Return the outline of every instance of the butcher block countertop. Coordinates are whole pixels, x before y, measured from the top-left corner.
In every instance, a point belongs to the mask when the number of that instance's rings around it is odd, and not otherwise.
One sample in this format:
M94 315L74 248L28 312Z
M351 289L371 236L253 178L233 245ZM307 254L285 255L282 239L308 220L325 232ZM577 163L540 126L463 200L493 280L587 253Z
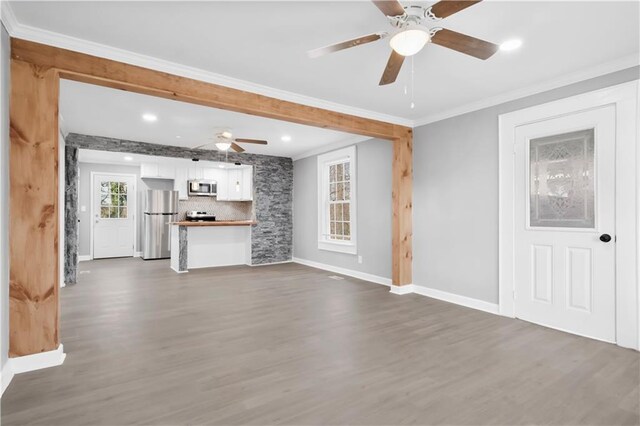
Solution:
M256 221L248 220L243 220L241 221L206 221L200 222L186 221L172 222L172 225L185 226L193 227L212 226L250 226L258 223Z

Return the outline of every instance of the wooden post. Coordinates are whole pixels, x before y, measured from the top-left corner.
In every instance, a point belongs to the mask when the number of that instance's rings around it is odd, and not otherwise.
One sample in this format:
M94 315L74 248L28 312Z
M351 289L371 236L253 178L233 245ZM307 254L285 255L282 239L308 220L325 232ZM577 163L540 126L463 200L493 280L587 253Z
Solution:
M401 128L398 135L393 141L392 191L393 216L392 235L392 284L398 286L412 284L412 185L413 137L411 129Z
M9 356L14 357L54 350L59 346L59 317L58 216L57 194L58 190L58 102L59 80L57 71L13 59L11 63L10 136L10 310L10 333Z

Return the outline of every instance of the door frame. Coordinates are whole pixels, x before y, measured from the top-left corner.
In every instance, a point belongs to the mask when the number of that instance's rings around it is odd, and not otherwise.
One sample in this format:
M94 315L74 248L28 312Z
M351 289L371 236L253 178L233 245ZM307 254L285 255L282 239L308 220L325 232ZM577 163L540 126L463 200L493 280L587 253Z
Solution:
M136 253L137 237L137 175L124 173L116 173L92 171L90 174L90 186L90 207L91 222L90 231L90 260L94 259L94 223L93 221L95 217L94 198L95 178L96 175L105 175L123 177L129 177L133 179L134 183L134 194L133 198L134 202L133 229L133 244L132 257L135 257ZM129 194L127 194L127 198L129 198Z
M499 116L499 311L501 315L515 318L514 288L515 274L514 262L515 236L515 153L514 148L516 127L547 120L571 114L595 109L608 105L614 105L616 112L615 182L616 190L615 220L617 237L615 268L616 284L615 288L616 312L616 345L640 350L640 292L638 286L640 259L640 236L639 197L640 183L640 150L636 147L640 139L640 127L637 116L640 97L639 80L629 82L508 113Z

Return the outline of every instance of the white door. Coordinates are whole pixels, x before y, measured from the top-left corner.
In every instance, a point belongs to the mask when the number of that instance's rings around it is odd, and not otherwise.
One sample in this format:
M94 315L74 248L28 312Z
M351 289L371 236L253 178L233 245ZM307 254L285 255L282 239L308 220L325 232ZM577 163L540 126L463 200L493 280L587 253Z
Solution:
M93 259L133 256L134 252L135 226L134 227L136 194L135 189L135 178L131 176L123 176L104 174L94 174L93 179Z
M554 328L610 342L615 342L615 107L606 106L517 127L515 135L515 314L518 318Z

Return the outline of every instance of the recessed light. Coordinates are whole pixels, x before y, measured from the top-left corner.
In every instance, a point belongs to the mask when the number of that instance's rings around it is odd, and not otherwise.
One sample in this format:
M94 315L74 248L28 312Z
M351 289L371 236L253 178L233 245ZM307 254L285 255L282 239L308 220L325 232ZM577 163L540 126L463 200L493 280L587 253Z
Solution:
M283 135L281 138L282 141L287 142L291 141L292 140L291 136L287 135Z
M142 115L143 120L149 122L154 122L158 120L158 117L155 115L150 113L146 113Z
M129 156L125 156L124 159L126 161L132 161L133 159L133 157Z
M178 139L182 138L182 136L178 135L175 137Z
M518 39L513 39L503 42L500 46L500 50L505 51L512 51L518 49L522 44L522 40Z

